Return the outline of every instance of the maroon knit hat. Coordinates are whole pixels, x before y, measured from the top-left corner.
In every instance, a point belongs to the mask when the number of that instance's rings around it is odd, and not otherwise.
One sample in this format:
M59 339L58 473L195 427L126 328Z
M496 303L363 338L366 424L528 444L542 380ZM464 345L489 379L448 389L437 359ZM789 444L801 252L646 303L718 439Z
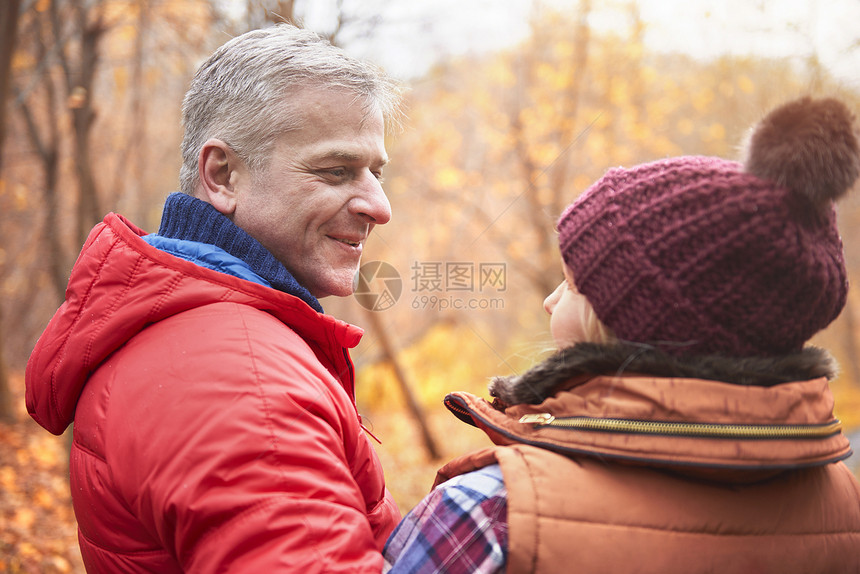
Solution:
M710 157L677 157L625 169L611 169L565 210L558 223L561 254L580 292L588 299L600 320L622 340L659 345L672 354L715 353L733 356L767 356L799 351L805 342L836 318L845 304L848 286L841 242L832 201L848 192L860 174L860 135L852 113L838 100L803 98L773 110L752 130L743 164Z

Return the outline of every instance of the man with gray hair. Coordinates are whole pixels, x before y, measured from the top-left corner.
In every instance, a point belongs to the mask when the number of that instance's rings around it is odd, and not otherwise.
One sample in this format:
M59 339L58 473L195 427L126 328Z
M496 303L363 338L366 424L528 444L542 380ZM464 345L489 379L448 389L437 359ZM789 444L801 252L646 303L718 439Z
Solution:
M247 33L224 44L200 67L184 100L181 191L167 197L158 234L147 234L119 215L110 214L92 231L71 274L66 299L38 341L26 369L26 406L36 422L59 435L74 421L70 480L82 554L89 572L380 572L383 563L380 550L401 516L384 483L380 463L363 428L354 401L354 370L348 351L360 340L361 330L323 313L319 298L350 295L364 244L374 226L390 220L390 207L381 185L386 127L397 118L399 87L374 67L350 57L309 31L283 25Z

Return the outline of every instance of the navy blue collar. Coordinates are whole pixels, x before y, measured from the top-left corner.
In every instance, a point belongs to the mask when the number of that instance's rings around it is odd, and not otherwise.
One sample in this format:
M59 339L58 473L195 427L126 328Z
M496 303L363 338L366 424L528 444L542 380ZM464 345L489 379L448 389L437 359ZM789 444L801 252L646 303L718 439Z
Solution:
M177 239L194 241L214 245L247 263L250 269L269 282L274 288L298 297L319 312L323 312L322 307L317 299L293 277L291 273L268 251L261 244L208 203L182 193L172 193L166 199L158 235Z

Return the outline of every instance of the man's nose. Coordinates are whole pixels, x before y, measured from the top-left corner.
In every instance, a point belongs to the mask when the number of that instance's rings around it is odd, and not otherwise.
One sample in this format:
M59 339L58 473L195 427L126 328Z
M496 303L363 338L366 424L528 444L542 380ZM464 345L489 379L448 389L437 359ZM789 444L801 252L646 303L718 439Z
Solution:
M350 203L350 210L354 213L362 216L367 219L369 224L386 224L391 218L391 209L390 204L379 179L368 170L358 180L358 189L355 196Z

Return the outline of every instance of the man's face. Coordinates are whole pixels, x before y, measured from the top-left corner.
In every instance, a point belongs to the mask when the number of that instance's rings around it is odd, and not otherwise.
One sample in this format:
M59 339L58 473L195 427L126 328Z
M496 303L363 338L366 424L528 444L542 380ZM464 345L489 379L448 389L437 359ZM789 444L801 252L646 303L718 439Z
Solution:
M298 128L283 134L275 144L266 169L252 178L241 180L233 220L282 262L295 278L318 299L329 295L348 296L353 292L353 278L358 268L364 244L374 225L387 223L391 216L390 205L383 191L380 178L388 157L384 148L384 123L381 111L367 111L352 93L338 90L306 89L293 96L295 109L302 110L304 121Z

